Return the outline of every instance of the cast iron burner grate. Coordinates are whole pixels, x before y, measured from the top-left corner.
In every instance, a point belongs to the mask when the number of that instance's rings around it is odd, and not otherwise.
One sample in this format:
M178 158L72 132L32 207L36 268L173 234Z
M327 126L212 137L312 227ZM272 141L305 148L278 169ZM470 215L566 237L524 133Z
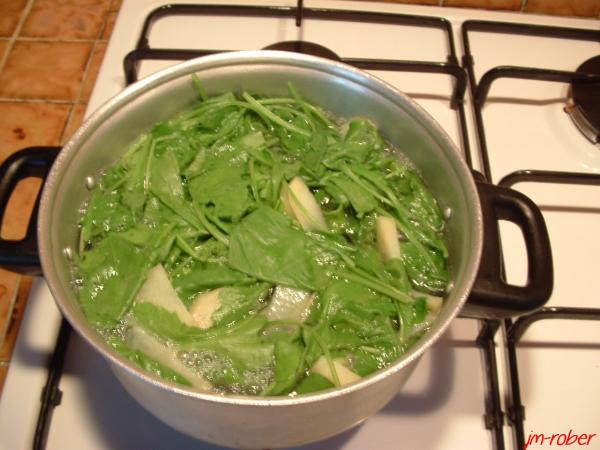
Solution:
M472 95L480 158L486 178L492 180L482 109L487 99L487 95L493 81L502 78L514 78L549 82L570 83L573 99L567 107L581 111L581 116L593 126L594 134L593 138L587 137L593 142L598 143L600 124L600 55L585 62L574 72L527 67L500 66L490 69L477 80L474 69L475 61L470 46L469 33L480 32L499 34L532 36L546 38L600 42L600 31L593 30L473 20L463 22L462 33L464 49L463 66L467 69ZM566 307L543 307L514 321L508 318L504 322L509 369L510 395L507 408L509 423L513 428L517 448L524 448L525 442L524 428L525 408L521 401L516 345L530 325L538 321L551 319L570 320L600 320L600 308ZM519 170L505 176L498 184L507 187L524 182L575 185L600 186L600 175L582 173L533 170ZM496 321L487 330L493 342L493 336L501 324ZM583 122L579 126L588 127Z
M140 62L154 60L181 61L193 58L232 50L209 48L186 49L158 48L150 47L149 35L154 24L162 18L173 16L201 17L206 16L231 17L256 17L280 19L293 19L298 27L307 20L390 25L401 27L415 27L437 29L443 32L448 48L446 59L442 61L422 61L391 59L356 58L339 55L317 43L302 41L289 41L271 44L266 48L301 52L337 60L363 70L371 70L437 74L453 77L454 82L453 90L450 97L450 107L456 110L461 137L462 150L466 161L471 167L471 155L467 130L464 106L464 98L467 86L467 75L458 62L451 23L447 20L439 17L319 8L305 8L300 0L296 7L278 6L253 6L208 4L204 5L186 4L169 4L156 8L147 16L135 49L128 53L124 59L123 66L127 84L137 81Z
M284 41L276 43L264 47L264 50L271 50L286 51L311 55L325 58L337 61L341 61L341 58L336 53L324 46L312 42L302 41Z
M584 62L575 72L584 75L595 75L596 81L587 82L583 81L571 83L570 91L570 95L565 109L581 132L594 144L600 143L600 55Z

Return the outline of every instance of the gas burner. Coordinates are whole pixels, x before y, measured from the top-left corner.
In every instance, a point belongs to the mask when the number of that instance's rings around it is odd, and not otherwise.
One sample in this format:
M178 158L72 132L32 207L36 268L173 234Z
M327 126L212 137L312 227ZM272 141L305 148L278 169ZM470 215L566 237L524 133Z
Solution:
M600 144L600 82L575 82L571 84L570 93L565 109L581 132L593 143ZM578 73L600 76L600 56L595 56L582 64L577 70Z
M325 58L337 61L341 60L337 54L331 50L321 45L312 42L302 41L284 41L272 44L264 48L264 50L280 50L306 54Z

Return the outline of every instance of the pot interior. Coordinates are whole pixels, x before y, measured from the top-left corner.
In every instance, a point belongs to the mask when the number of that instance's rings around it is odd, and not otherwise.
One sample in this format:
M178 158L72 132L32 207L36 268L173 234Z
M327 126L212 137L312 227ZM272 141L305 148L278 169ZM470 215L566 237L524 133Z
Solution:
M117 161L138 137L158 122L169 119L191 106L197 97L190 75L196 72L209 96L228 91L261 95L288 95L288 82L292 82L305 99L324 108L337 118L367 117L376 123L386 140L405 154L417 168L443 209L449 208L452 212L447 224L447 238L451 274L454 285L432 330L393 366L398 368L416 357L438 336L464 303L477 271L482 237L479 201L470 175L455 146L435 122L410 99L372 76L338 63L316 58L280 52L237 52L201 58L166 69L135 84L108 102L89 118L64 148L54 166L44 189L39 221L40 257L46 279L60 308L77 330L104 355L135 372L140 372L112 352L86 322L71 285L70 263L65 256L64 248L77 249L79 210L90 194L86 186L86 177L96 178L101 171Z

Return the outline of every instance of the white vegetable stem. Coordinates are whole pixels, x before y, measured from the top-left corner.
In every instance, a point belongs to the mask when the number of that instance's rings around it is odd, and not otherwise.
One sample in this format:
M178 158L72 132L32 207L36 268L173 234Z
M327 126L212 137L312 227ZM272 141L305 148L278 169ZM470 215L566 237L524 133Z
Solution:
M303 323L309 315L311 306L315 297L314 293L294 288L280 286L276 286L268 306L262 311L270 321L285 320L293 321Z
M377 221L377 241L378 249L385 262L394 259L399 259L401 256L401 251L399 241L399 237L394 218L383 216L378 216Z
M427 308L430 312L435 314L437 315L441 309L443 305L443 298L435 296L428 295L426 300Z
M181 322L189 326L196 326L194 319L178 296L171 283L163 266L159 264L150 270L147 278L137 294L135 301L139 303L147 302L153 304L177 315Z
M325 218L319 205L312 193L300 176L296 176L290 181L288 185L283 187L281 194L281 198L286 212L297 220L301 224L302 228L308 231L326 231L328 227Z
M220 307L220 301L219 297L220 289L216 289L211 291L204 293L198 295L190 309L190 312L198 327L205 329L212 327L213 323L212 316L215 311Z
M337 375L340 385L344 385L349 384L361 379L359 375L349 369L342 363L342 359L333 359L333 365ZM321 356L314 364L311 369L311 372L319 374L326 378L334 384L336 384L334 375L332 374L331 369L325 357Z

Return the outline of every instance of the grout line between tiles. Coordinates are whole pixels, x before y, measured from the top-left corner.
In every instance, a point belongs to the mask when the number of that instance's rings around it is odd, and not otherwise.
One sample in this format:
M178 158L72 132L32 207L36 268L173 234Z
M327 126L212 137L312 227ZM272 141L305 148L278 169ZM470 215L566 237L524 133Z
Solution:
M522 0L521 5L520 12L525 12L527 6L528 0Z
M46 37L37 37L23 36L19 36L14 39L23 42L33 42L56 43L94 43L100 41L107 41L104 39L86 39L68 38Z
M74 114L76 104L72 104L70 108L65 124L61 133L60 142L60 146L64 145L66 139L65 138L65 134L66 132L70 127Z
M111 14L110 7L109 8L105 13L104 20L102 25L100 28L99 33L97 37L96 41L101 40L103 40L102 37L106 28L108 23L109 15Z
M30 99L24 98L0 97L0 103L38 103L61 104L68 104L68 105L72 104L79 103L79 99L73 100L53 99L35 98Z
M93 58L95 57L96 50L98 45L99 40L95 40L93 44L85 67L83 73L81 81L75 103L81 103L81 97L83 93L84 86L87 81L87 77L88 77ZM61 144L64 143L65 133L72 120L74 113L75 107L74 103L70 110L62 132L60 140Z
M15 284L15 285L13 294L9 301L9 306L8 310L7 319L3 330L0 330L0 345L3 345L9 330L14 319L13 316L14 308L16 304L18 298L22 280L23 276L19 275Z
M21 15L13 33L9 40L7 47L5 50L4 54L0 60L0 73L1 73L5 65L9 55L14 45L14 43L23 26L26 19L33 5L34 0L29 0L25 6L22 11Z
M108 9L105 13L103 23L99 31L97 39L88 42L93 42L89 57L85 67L76 100L71 107L60 138L61 146L65 141L65 132L69 129L75 113L75 106L86 103L81 101L81 97L83 93L84 86L87 81L87 79L92 61L95 56L99 41L100 42L107 42L109 39L101 39L108 23L108 19L111 12Z

